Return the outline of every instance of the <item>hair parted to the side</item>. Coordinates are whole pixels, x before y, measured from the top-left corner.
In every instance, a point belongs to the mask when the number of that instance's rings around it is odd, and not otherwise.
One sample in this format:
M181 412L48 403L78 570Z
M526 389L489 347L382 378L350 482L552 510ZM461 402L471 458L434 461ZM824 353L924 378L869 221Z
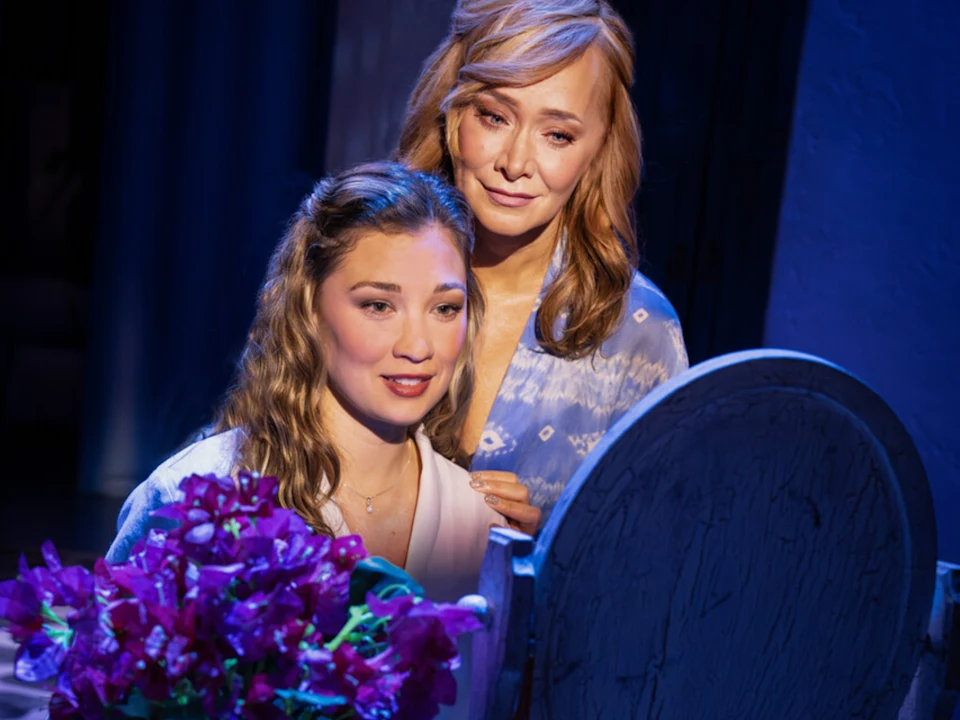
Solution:
M538 311L539 344L547 351L562 357L581 357L595 351L616 328L624 310L638 255L633 200L639 186L641 163L641 139L639 123L628 91L633 83L634 49L630 31L606 0L459 0L453 13L449 35L427 60L408 103L396 156L417 169L444 172L451 178L458 153L457 141L460 119L478 91L498 87L523 87L544 80L579 59L591 46L598 49L607 66L607 133L605 143L570 198L561 218L561 233L566 239L563 271L550 286ZM557 319L566 311L566 323L557 337Z
M339 265L366 230L391 235L416 232L433 224L445 229L464 260L467 270L467 337L456 366L448 394L424 417L424 429L437 451L451 458L457 453L459 434L475 382L471 348L482 321L483 300L470 266L473 241L472 216L463 195L437 177L396 163L367 163L321 181L303 201L271 258L233 387L228 392L216 419L216 431L241 428L240 466L279 478L279 498L283 506L294 509L319 532L331 535L320 509L339 484L341 460L318 411L327 375L316 326L315 300L322 283ZM331 483L326 496L321 489L324 476Z

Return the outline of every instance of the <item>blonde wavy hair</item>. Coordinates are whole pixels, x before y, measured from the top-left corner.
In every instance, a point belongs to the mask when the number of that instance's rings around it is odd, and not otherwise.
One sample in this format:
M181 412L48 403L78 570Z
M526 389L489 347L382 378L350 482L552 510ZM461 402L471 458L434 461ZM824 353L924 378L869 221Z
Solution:
M624 22L605 0L460 0L453 12L450 33L426 62L409 100L395 157L421 170L445 172L451 179L458 156L458 130L463 113L477 93L495 87L523 87L547 79L580 58L592 46L605 59L607 82L605 97L607 134L604 145L580 181L561 214L561 236L565 237L563 270L551 284L538 311L538 342L545 350L561 357L579 358L595 351L620 323L637 260L637 246L633 199L639 187L641 164L641 133L629 92L633 83L634 51L632 36ZM557 320L565 312L567 317L560 336L556 335Z
M463 195L437 177L396 163L370 163L320 181L302 203L273 254L258 299L255 317L239 362L236 381L227 394L214 425L217 432L240 427L239 466L278 478L280 503L295 510L320 533L332 535L320 509L338 487L342 461L318 410L328 375L315 323L321 321L314 308L319 288L366 232L376 231L388 235L416 232L433 224L446 230L467 267L467 337L456 365L448 393L424 418L425 431L437 451L451 458L457 453L458 439L474 385L472 345L482 321L483 299L469 264L473 246L472 216ZM320 487L325 476L331 487L325 495Z

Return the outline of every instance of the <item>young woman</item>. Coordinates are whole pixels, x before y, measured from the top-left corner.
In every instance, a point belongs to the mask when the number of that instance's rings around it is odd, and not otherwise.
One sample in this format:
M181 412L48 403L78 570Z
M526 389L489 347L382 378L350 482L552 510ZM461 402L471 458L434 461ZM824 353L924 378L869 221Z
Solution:
M607 429L652 388L688 367L677 314L660 290L634 269L637 245L631 205L640 179L640 131L629 93L633 80L634 56L630 31L605 0L460 0L453 13L450 33L426 63L409 102L396 156L420 170L445 172L465 195L476 218L474 265L488 307L476 354L478 380L460 440L460 460L511 523L522 528L547 516L575 469ZM528 490L532 508L524 505L514 474Z
M281 503L296 510L318 531L329 535L360 534L370 554L381 556L404 568L424 586L431 599L453 601L475 589L490 525L506 523L469 485L470 476L443 455L453 456L474 383L471 344L481 321L483 303L469 266L472 241L470 213L461 194L435 177L387 162L362 166L320 182L302 204L272 258L234 387L230 390L220 414L217 434L194 444L166 461L126 499L118 523L118 533L107 559L122 560L155 521L148 513L175 498L180 479L193 473L227 475L244 468L279 477Z

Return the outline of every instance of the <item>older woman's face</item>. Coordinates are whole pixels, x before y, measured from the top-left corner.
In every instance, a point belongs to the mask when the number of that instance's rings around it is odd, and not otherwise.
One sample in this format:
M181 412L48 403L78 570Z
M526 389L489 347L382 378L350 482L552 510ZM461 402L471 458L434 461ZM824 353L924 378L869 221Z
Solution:
M560 212L602 146L606 132L606 113L603 105L607 76L600 53L592 47L578 60L554 75L536 84L519 88L497 88L478 94L463 113L458 132L459 156L455 165L456 184L464 193L476 216L480 241L486 233L503 237L516 237L538 232L559 221Z

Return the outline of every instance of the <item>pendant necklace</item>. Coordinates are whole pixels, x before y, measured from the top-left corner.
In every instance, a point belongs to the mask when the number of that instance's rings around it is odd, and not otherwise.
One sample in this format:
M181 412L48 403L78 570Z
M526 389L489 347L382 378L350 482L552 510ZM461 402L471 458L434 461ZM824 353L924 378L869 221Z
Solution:
M342 485L364 500L366 505L366 512L371 515L374 511L372 503L374 499L388 492L398 485L402 479L412 460L413 455L410 455L402 469L397 480L391 485L385 489L377 493L371 495L367 495L360 492L343 481Z

